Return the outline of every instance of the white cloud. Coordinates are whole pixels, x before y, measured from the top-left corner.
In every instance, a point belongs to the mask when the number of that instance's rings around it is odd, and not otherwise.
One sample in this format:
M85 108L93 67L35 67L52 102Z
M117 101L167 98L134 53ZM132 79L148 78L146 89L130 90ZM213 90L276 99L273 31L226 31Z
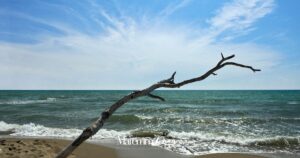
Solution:
M112 16L103 10L98 13L111 23L103 28L107 30L106 34L100 34L96 36L91 36L77 32L61 37L45 36L39 44L14 44L0 43L0 86L1 89L115 89L138 89L170 76L173 71L177 70L178 74L176 80L181 80L198 75L204 72L209 68L215 65L220 58L220 52L229 55L233 53L237 55L236 60L242 63L252 65L261 69L272 76L272 68L276 67L281 58L276 51L253 43L236 44L228 42L226 43L213 43L211 38L215 38L219 33L213 33L210 29L207 33L210 38L204 37L189 38L191 31L184 27L171 27L163 26L168 29L150 28L152 27L144 28L130 17L121 19ZM211 78L203 84L195 84L188 87L193 89L204 88L264 88L254 85L252 71L236 68L227 68L218 72L219 76ZM240 22L231 17L247 17L246 14L227 16L224 17L220 14L226 14L223 8L230 7L227 3L212 20L212 27L221 27L221 24L228 24L235 23L250 27L249 22ZM263 14L260 8L266 4L255 7L252 4L248 6L247 14L252 11L257 14L256 18L246 20L252 23L262 16ZM265 76L260 74L254 76L266 84L262 86L274 85L275 83L263 80ZM232 29L238 26L231 26ZM235 0L233 4L238 3Z
M9 45L1 44L0 49L1 54L0 63L2 77L0 87L5 88L17 88L26 89L30 88L45 89L113 89L143 88L147 85L167 77L176 69L178 72L177 80L180 80L197 75L204 72L210 67L214 66L216 62L220 59L220 51L224 51L224 54L236 53L239 62L257 66L265 71L276 64L277 57L272 50L265 49L253 44L245 44L241 45L229 44L211 45L201 46L193 45L191 40L186 38L184 33L174 36L174 34L165 32L150 32L138 31L129 40L120 36L109 35L97 37L93 37L82 35L69 36L61 38L49 38L38 44L29 46L25 45L11 44ZM231 69L227 68L219 77L224 79L229 78L228 74L232 76L247 75L253 75L249 70L241 70L234 68Z
M161 11L159 15L163 17L164 18L171 15L172 14L178 10L182 8L183 8L188 5L191 0L182 0L177 3L173 3L169 5Z
M275 6L274 1L272 0L234 0L234 1L226 4L220 9L218 10L216 15L212 18L207 21L211 24L210 30L212 35L211 39L212 38L215 38L225 31L233 31L232 34L238 33L241 34L246 33L252 30L251 26L259 19L263 17L272 12Z

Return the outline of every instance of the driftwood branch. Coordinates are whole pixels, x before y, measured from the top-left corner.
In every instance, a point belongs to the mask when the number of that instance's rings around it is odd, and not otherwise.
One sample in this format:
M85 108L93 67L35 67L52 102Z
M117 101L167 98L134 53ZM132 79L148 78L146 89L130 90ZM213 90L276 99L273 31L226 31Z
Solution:
M136 98L143 96L147 96L164 101L164 98L151 94L152 91L159 88L179 88L182 86L195 82L201 81L205 79L211 75L216 75L216 71L217 71L222 68L229 65L245 68L252 70L253 72L260 71L262 71L260 69L256 69L251 66L249 66L233 62L226 62L229 60L235 57L235 55L233 55L226 57L221 53L221 55L222 59L218 62L216 66L212 68L202 75L191 79L185 80L181 82L175 83L174 80L176 72L173 73L170 78L163 80L152 85L145 89L137 91L135 91L125 96L112 105L101 114L101 115L91 126L84 129L80 136L79 136L70 144L57 155L56 158L65 158L73 152L79 145L92 136L97 133L99 129L103 127L105 121L119 108L126 103Z
M170 78L163 80L157 83L165 83L174 84L174 78L176 74L176 71L175 71Z
M151 94L150 92L148 95L148 96L152 98L162 100L160 101L165 101L165 99L159 96Z

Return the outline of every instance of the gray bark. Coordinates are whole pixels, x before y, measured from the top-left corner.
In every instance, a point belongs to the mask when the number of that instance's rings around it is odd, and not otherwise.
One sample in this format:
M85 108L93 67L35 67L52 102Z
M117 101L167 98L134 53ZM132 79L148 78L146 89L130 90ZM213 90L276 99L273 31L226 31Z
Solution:
M253 71L253 72L260 71L262 71L260 69L256 69L251 66L249 66L233 62L226 62L229 60L235 57L235 55L230 55L232 56L225 57L221 54L222 58L217 64L216 66L212 68L202 75L191 79L185 80L181 82L175 83L174 80L176 72L174 72L170 78L163 80L152 85L145 89L137 91L135 91L125 96L116 102L103 112L102 113L101 115L91 126L84 129L80 136L79 136L70 144L59 153L56 157L57 158L65 158L73 152L79 145L92 136L98 132L98 130L102 128L106 120L119 108L126 103L136 98L143 96L147 96L164 101L165 99L159 96L157 96L150 93L153 91L159 88L179 88L182 86L195 82L201 81L205 79L211 75L217 75L216 71L226 66L230 65L249 69Z

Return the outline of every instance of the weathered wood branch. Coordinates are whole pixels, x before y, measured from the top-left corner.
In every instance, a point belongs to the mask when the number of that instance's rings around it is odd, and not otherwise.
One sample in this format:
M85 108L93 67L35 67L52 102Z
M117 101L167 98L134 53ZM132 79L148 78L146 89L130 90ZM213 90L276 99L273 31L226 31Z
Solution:
M251 66L249 66L237 63L231 62L226 62L228 63L224 63L224 67L226 65L232 65L241 67L245 68L249 68L250 69L254 72L258 71L262 71L260 69L256 69Z
M165 99L159 96L151 94L150 92L148 95L148 96L152 98L162 100L160 101L165 101Z
M112 105L101 114L101 115L91 126L84 129L80 136L79 136L70 144L59 153L56 157L57 158L65 158L73 152L79 145L92 136L97 133L99 129L103 127L105 121L119 108L126 103L136 98L143 96L147 96L164 101L164 98L151 94L152 91L159 88L179 88L182 86L195 82L201 81L205 79L211 75L216 75L216 71L217 71L225 66L230 65L249 69L253 71L253 72L260 71L262 71L260 69L256 69L251 66L241 64L233 62L226 62L229 60L235 57L235 55L227 56L229 57L224 57L222 53L221 54L222 59L218 62L216 66L212 68L202 75L191 79L185 80L181 82L175 83L174 79L175 77L176 72L173 73L170 78L163 80L152 85L145 89L137 91L135 91L125 96Z
M170 78L163 80L157 83L165 83L174 84L174 78L176 74L176 71L175 71Z

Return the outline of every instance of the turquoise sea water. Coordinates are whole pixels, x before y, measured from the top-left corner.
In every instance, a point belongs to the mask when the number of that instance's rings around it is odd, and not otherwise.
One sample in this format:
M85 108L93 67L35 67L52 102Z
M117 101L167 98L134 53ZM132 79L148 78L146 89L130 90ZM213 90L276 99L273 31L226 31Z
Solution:
M104 138L118 138L118 136L124 136L130 138L139 139L151 137L146 139L163 139L184 140L184 143L179 143L172 145L159 144L159 146L175 152L186 154L198 154L212 152L282 152L294 154L299 154L300 150L300 91L204 91L155 91L154 93L163 97L167 100L163 102L151 98L143 97L126 104L117 111L108 121L104 126L92 139L99 141ZM10 129L15 129L12 135L21 136L40 136L73 138L79 134L81 130L93 122L101 113L105 109L123 96L132 91L0 91L0 131L4 131Z

